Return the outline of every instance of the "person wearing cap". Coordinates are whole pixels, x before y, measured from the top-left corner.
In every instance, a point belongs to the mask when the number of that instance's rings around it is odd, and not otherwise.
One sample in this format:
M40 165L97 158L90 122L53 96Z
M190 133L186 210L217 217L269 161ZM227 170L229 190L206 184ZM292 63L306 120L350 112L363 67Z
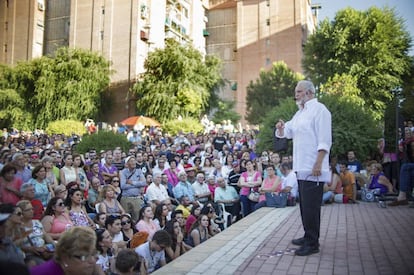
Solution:
M196 173L194 167L190 166L186 168L184 168L186 173L187 173L187 180L190 184L194 184L196 181Z
M144 202L143 199L144 188L146 185L146 181L143 172L139 169L136 168L136 160L134 156L128 156L125 160L125 167L120 173L120 180L122 192L121 204L127 213L130 213L133 220L138 220L139 216L139 212Z

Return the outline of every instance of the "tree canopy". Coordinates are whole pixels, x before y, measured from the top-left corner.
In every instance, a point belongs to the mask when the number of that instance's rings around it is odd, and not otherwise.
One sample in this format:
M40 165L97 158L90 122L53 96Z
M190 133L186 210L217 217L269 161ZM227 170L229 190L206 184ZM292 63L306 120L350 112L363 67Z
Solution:
M2 116L7 117L12 126L27 128L41 128L45 129L49 122L64 119L72 119L80 121L88 117L94 117L98 112L101 94L108 86L110 73L109 62L99 55L86 50L79 49L59 48L53 57L44 56L27 62L21 62L7 73L7 85L0 83L0 89L8 89L7 96L0 96L0 106L10 105L9 109L2 108L3 112Z
M387 8L381 9L373 7L365 11L359 11L349 8L339 11L332 22L326 19L318 26L315 33L310 36L304 48L304 54L303 65L305 72L313 81L317 85L323 84L336 74L341 75L346 74L355 77L357 87L360 91L359 97L373 110L377 119L382 118L385 107L392 99L393 95L390 91L402 85L402 76L406 74L410 67L410 60L408 56L411 40L409 33L405 29L403 19L397 16L394 10Z
M146 72L142 75L142 80L136 83L133 88L137 95L137 107L140 113L153 117L162 122L174 119L181 115L183 117L193 117L197 118L207 109L210 96L218 83L222 82L221 75L221 62L217 57L211 56L206 56L204 61L200 52L189 46L184 46L173 40L167 40L165 49L159 49L149 54L144 65Z
M303 76L288 68L284 62L275 62L269 71L261 70L259 77L255 82L251 81L247 88L247 114L246 119L252 124L259 124L263 122L264 118L275 106L279 105L281 99L288 97L292 97L295 86L299 80L303 79Z

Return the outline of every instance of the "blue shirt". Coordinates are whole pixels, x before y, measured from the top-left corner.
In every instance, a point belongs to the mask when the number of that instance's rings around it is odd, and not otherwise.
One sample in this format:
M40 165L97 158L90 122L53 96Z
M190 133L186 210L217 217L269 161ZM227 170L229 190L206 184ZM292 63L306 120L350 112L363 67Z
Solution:
M141 170L142 169L136 169L136 168L131 171L129 168L124 168L120 173L120 186L123 192L122 191L122 196L125 197L129 197L138 196L142 194L144 192L141 192L141 187L145 187L146 183L145 178ZM132 181L132 183L127 183L128 179Z
M185 183L180 181L173 189L173 193L175 198L179 200L183 195L185 195L189 197L190 201L194 201L194 192L192 186L189 182L185 182Z

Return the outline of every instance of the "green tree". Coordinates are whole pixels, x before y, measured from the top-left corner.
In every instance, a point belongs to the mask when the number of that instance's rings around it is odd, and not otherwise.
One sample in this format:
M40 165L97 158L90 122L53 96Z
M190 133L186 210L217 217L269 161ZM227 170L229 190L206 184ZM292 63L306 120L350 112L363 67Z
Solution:
M402 76L409 70L409 61L408 52L411 41L410 35L405 29L403 19L397 16L394 10L388 8L380 9L373 7L365 11L359 11L349 8L339 11L332 22L327 19L320 23L315 33L310 36L304 48L303 66L306 73L317 85L325 83L328 79L336 74L348 74L357 78L357 87L361 92L360 97L364 100L366 105L373 109L377 118L382 118L384 108L391 101L393 96L390 91L402 84Z
M278 105L281 99L288 97L292 97L294 89L298 81L304 77L299 74L294 72L290 69L287 66L284 62L275 62L269 71L262 70L256 82L251 81L247 88L247 114L246 119L252 124L260 124L264 118L274 107Z
M213 91L222 80L220 74L221 64L218 58L211 56L206 56L204 61L200 52L189 46L183 46L172 40L167 40L165 49L159 49L149 54L144 66L146 70L141 81L135 84L133 88L138 97L137 103L137 107L140 112L148 116L154 117L161 122L165 122L176 118L180 115L184 117L192 117L197 118L207 109L210 96Z
M71 119L81 121L88 117L93 117L97 114L99 107L101 93L109 86L110 76L109 62L99 55L83 49L78 49L60 48L56 53L54 57L48 57L44 56L28 62L19 63L14 70L13 79L14 87L20 96L25 99L24 110L32 115L34 123L31 127L45 128L49 122L62 119Z
M203 127L198 119L188 117L188 118L170 120L163 124L163 130L171 135L176 135L180 132L188 133L192 132L193 133L199 133L203 131Z
M63 134L67 136L71 136L73 134L79 135L83 135L87 132L83 122L74 120L64 119L66 120L61 120L50 122L46 128L46 132L49 134Z
M16 122L14 126L20 128L24 128L26 122L30 121L30 117L25 113L24 106L24 101L22 97L18 94L11 84L12 74L13 76L12 69L9 67L4 65L0 65L0 128L11 126L12 122Z
M111 150L116 147L120 147L123 151L127 151L134 145L127 140L125 135L121 134L114 133L111 131L100 131L96 133L91 135L84 135L79 143L75 147L75 151L79 153L83 154L87 152L92 148L96 149L96 151L107 150Z
M231 120L233 124L237 123L240 119L241 117L238 113L234 111L235 103L234 101L223 100L219 100L217 105L217 109L214 113L212 120L216 123L220 123L225 120Z

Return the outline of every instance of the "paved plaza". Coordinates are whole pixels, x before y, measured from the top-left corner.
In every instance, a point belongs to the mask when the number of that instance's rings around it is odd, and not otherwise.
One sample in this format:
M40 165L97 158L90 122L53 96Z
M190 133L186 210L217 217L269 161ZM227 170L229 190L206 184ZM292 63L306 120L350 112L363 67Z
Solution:
M294 256L294 250L295 246L291 244L291 239L303 237L299 207L289 207L281 209L267 208L262 208L238 222L226 230L193 249L153 274L305 274L364 274L369 275L384 274L414 274L414 209L406 206L379 208L376 203L369 203L361 202L357 204L331 204L322 207L322 216L320 246L321 252L307 257Z

